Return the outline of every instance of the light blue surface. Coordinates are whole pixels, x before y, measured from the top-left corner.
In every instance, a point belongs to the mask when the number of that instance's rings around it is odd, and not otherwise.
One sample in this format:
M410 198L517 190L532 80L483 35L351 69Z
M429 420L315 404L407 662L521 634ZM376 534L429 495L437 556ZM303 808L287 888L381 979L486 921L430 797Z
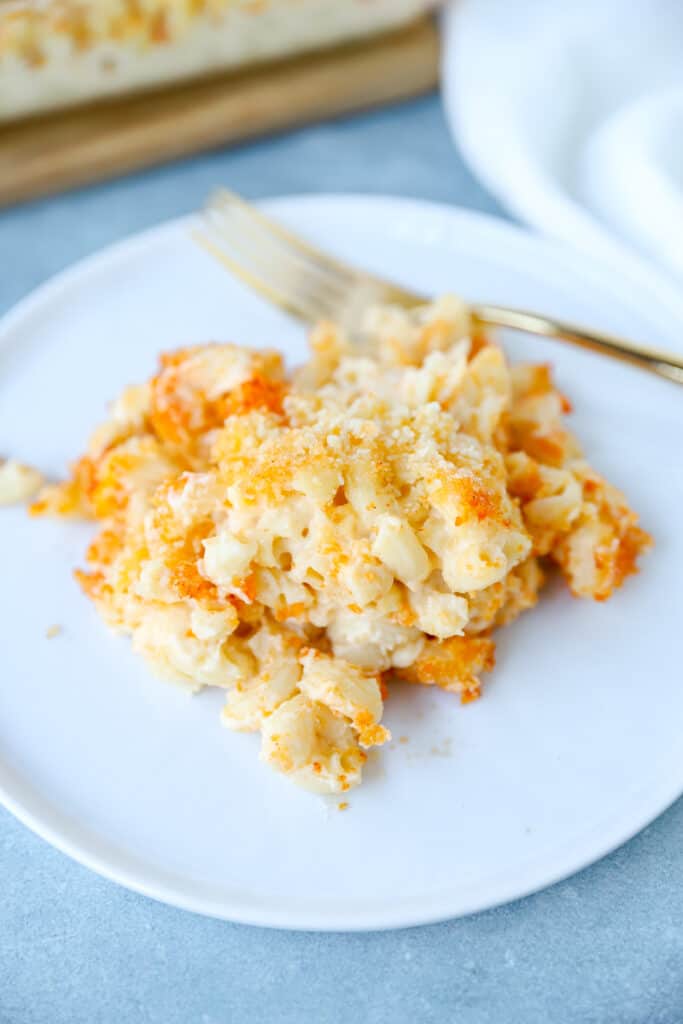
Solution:
M131 894L75 865L0 810L0 1024L384 1024L682 1024L683 1012L683 800L628 845L581 874L538 895L468 919L400 932L353 935L319 935L268 931L200 918ZM298 132L287 137L195 159L110 184L0 213L0 312L55 271L119 237L198 207L211 186L222 182L252 197L311 191L360 191L420 196L499 213L495 202L476 184L451 146L436 98L383 112ZM656 681L644 681L644 699L656 699Z

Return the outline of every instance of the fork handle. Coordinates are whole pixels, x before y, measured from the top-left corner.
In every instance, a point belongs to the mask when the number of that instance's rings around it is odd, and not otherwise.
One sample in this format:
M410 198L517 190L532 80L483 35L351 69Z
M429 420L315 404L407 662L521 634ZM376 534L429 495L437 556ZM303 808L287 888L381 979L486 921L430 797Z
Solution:
M471 307L473 318L482 325L508 328L538 335L560 339L590 350L605 354L640 367L683 386L683 359L672 354L645 347L607 333L585 328L525 311L485 304L478 304Z

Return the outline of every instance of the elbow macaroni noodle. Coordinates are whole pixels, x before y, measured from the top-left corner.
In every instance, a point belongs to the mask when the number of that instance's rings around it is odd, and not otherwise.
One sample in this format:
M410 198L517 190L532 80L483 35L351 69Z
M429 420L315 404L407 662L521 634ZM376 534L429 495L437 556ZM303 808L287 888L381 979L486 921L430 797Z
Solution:
M277 353L214 343L162 356L159 372L147 385L126 390L65 483L44 489L33 511L98 518L102 526L87 554L88 570L76 574L110 626L131 635L134 645L160 674L192 688L219 686L227 692L222 722L234 730L261 731L262 759L310 790L340 792L358 783L367 750L390 738L382 720L384 699L395 677L452 691L465 703L480 695L481 674L494 666L493 632L536 602L546 566L558 565L574 595L604 600L636 567L636 558L650 543L621 494L590 469L562 420L569 404L554 387L547 366L509 366L501 349L470 324L466 306L449 296L410 313L385 307L368 313L362 343L351 345L339 327L323 323L313 331L311 360L288 376Z

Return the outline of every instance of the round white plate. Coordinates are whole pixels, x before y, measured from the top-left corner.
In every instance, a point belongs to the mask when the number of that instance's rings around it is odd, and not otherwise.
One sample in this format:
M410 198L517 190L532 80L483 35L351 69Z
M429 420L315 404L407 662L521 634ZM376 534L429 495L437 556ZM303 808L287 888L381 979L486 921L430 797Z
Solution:
M541 341L510 339L511 352L554 361L561 386L575 401L574 425L594 463L627 492L658 543L638 576L604 606L575 600L554 584L538 608L500 635L498 665L478 703L463 708L447 694L406 686L390 698L385 714L396 740L369 765L362 787L350 793L348 811L297 789L257 760L258 737L231 733L219 725L220 692L191 697L153 677L121 638L111 636L72 579L90 531L85 525L29 520L21 508L0 511L2 686L0 690L0 792L5 805L31 828L77 860L126 886L178 906L239 921L296 928L359 929L405 926L464 914L524 895L575 871L627 839L666 807L683 790L683 688L678 639L683 559L682 393L675 386L591 355ZM282 346L294 360L304 353L304 332L237 284L189 239L190 221L179 221L124 242L58 277L18 307L0 326L0 449L58 475L123 385L150 375L158 351L213 338ZM457 290L468 296L555 312L670 347L680 346L683 318L651 285L616 278L610 271L498 221L447 207L406 200L351 197L284 199L267 206L295 227L347 257L427 291ZM64 627L59 637L45 637L52 624Z

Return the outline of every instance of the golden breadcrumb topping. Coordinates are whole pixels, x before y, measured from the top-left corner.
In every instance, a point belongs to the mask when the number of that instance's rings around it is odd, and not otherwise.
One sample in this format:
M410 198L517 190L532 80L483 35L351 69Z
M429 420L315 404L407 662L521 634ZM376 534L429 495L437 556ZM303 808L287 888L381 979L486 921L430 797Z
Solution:
M162 355L158 372L148 384L125 391L64 484L45 488L32 511L92 517L101 523L78 579L109 625L131 635L134 645L160 674L194 688L217 685L227 691L222 721L235 730L261 731L263 759L298 783L319 792L344 792L359 782L366 750L390 738L381 716L394 677L455 692L465 704L480 696L482 675L494 666L494 631L536 603L546 566L558 565L574 595L604 600L636 569L637 556L651 544L622 495L589 467L562 417L571 410L545 366L509 366L502 350L470 325L468 309L448 296L412 312L385 307L368 313L361 341L352 342L332 323L314 329L309 363L288 375L278 354L217 343Z
M92 3L81 0L51 0L45 3L7 0L7 9L0 20L0 57L5 53L18 53L30 66L39 67L45 63L45 43L49 38L62 37L74 53L86 52L94 45L105 41L131 43L142 48L157 47L183 37L194 22L202 17L218 22L228 10L236 8L245 13L259 14L264 5L263 0L156 0L98 0Z

